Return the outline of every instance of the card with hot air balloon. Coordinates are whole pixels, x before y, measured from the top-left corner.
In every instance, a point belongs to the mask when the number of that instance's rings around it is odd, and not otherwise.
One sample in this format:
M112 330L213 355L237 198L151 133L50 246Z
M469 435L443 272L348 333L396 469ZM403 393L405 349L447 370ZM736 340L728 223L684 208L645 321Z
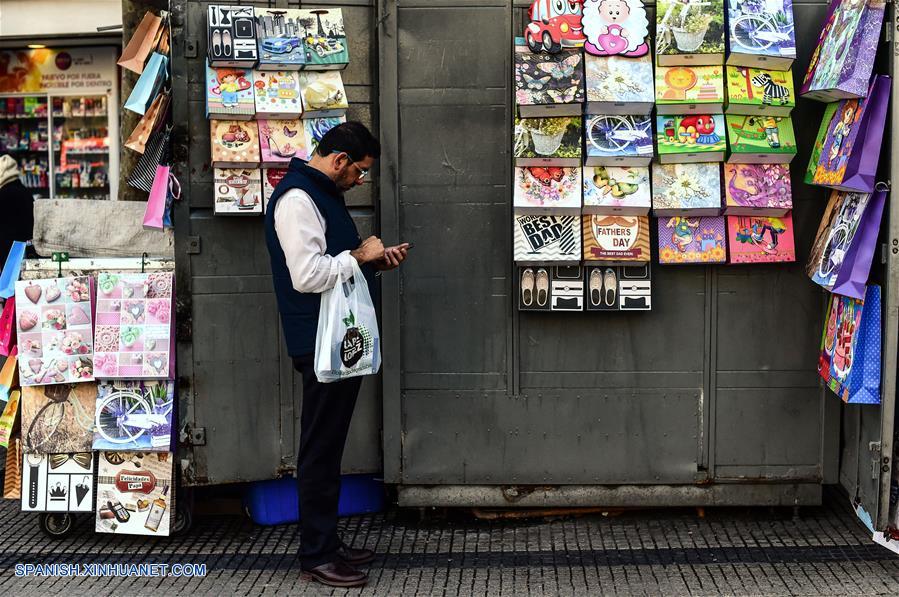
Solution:
M307 147L304 129L302 120L260 119L258 123L261 154L261 166L266 167L284 167L292 159L296 157L305 160L309 160L309 152Z
M724 77L724 67L719 65L708 66L674 66L670 67L656 66L655 76L656 102L662 112L668 114L709 113L721 113L725 102Z
M343 116L349 107L344 86L340 72L334 71L313 72L305 71L299 74L304 118L331 118Z
M780 164L724 164L725 194L725 215L757 215L784 216L793 208L791 180L788 166Z
M728 242L730 254L729 264L752 263L792 262L796 261L792 215L788 213L782 217L766 216L727 216Z

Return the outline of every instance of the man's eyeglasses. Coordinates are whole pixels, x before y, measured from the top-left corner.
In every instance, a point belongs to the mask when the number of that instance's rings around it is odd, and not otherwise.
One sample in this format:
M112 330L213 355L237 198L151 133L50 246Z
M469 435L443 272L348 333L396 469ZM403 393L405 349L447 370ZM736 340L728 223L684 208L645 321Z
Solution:
M351 164L361 173L357 178L357 180L361 180L365 178L369 173L369 169L362 168L352 161L352 159L348 153L343 151L337 150L333 150L331 154L346 154L349 159L351 160Z

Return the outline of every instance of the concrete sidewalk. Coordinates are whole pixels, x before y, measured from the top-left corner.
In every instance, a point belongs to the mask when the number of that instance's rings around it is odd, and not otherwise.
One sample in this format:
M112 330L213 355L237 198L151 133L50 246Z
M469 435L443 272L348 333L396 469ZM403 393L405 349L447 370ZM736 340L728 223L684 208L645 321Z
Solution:
M154 540L93 534L91 517L82 517L74 535L54 542L39 531L35 514L20 514L17 503L4 501L0 507L1 593L9 595L86 594L99 595L204 594L217 595L295 594L300 595L492 595L899 595L899 558L875 544L840 497L831 494L823 507L802 509L798 519L784 509L708 509L703 518L694 510L632 511L613 516L596 515L555 520L476 520L463 511L423 519L410 512L348 518L341 523L346 541L374 549L380 555L370 569L371 585L360 591L334 591L302 581L293 555L297 544L297 526L258 527L245 518L234 516L200 516L187 536ZM206 564L206 578L91 577L63 578L45 577L15 578L14 564L93 563L146 563L150 562Z

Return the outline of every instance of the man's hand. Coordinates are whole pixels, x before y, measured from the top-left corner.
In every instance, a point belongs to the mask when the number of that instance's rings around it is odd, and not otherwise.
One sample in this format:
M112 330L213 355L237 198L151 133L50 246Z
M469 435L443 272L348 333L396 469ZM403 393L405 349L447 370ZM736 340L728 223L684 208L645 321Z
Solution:
M370 262L379 262L385 258L385 249L381 240L374 236L370 236L355 250L350 253L360 265Z
M386 248L385 253L383 258L374 263L376 268L382 271L392 270L399 266L408 256L409 243L403 243L399 245Z

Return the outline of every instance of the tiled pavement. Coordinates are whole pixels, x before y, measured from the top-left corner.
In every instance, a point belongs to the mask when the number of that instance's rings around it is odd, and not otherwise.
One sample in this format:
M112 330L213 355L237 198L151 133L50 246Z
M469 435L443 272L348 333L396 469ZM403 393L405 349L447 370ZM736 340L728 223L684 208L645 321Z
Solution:
M222 515L199 517L189 535L155 540L93 534L89 517L82 517L73 536L53 541L41 535L35 515L20 514L16 503L2 502L0 515L0 595L89 594L98 595L254 595L258 594L361 595L756 595L899 595L899 557L874 544L841 499L831 494L822 508L803 508L798 519L790 511L762 509L708 509L701 518L695 509L636 511L610 516L595 515L553 520L477 520L464 511L419 519L413 512L348 518L342 524L346 540L375 549L379 556L370 569L371 584L362 591L334 591L302 581L293 555L298 535L295 526L258 527L242 517ZM89 577L67 578L42 577L16 578L12 572L16 563L75 563L206 563L206 578Z

